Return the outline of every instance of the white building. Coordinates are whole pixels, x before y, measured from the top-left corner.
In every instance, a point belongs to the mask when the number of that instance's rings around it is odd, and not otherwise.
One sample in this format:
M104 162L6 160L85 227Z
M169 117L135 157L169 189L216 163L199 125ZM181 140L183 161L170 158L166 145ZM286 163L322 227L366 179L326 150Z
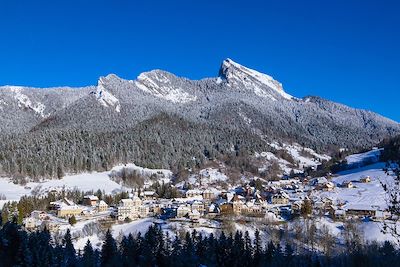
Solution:
M147 217L149 213L149 207L143 205L142 201L139 197L135 196L134 195L133 199L122 199L119 204L118 209L118 220L122 221L128 218L132 220L139 218Z

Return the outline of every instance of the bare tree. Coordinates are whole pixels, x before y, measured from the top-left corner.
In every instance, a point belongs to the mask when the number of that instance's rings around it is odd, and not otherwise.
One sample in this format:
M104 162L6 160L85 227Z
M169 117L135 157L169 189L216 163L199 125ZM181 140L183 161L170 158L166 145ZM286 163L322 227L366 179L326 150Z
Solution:
M394 178L392 183L385 183L381 180L381 184L386 194L386 200L389 211L391 215L391 221L384 220L383 225L382 231L383 233L392 235L398 244L400 244L400 228L398 224L400 217L400 174L399 163L395 164L396 168L391 168L391 164L387 164L387 168L384 169L387 175Z

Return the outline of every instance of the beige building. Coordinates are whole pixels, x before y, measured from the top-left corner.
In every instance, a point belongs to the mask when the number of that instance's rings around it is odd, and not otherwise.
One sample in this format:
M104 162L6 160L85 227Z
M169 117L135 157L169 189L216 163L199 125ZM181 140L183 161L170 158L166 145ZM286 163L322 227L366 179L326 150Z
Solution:
M53 209L57 211L57 215L58 217L67 218L72 216L76 216L81 214L83 210L80 206L76 205L73 201L65 198L63 199L55 202L51 202L50 204Z
M102 200L101 200L97 206L98 213L99 212L103 212L107 211L109 207L108 207L107 203Z
M74 206L64 206L59 209L58 208L57 215L58 217L69 218L67 217L77 216L81 214L83 210L82 208L76 205L72 205Z

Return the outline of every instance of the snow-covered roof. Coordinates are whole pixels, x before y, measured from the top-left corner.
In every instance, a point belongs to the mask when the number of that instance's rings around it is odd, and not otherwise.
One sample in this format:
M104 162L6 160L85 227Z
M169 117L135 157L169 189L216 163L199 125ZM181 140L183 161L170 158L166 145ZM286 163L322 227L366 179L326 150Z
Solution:
M125 204L127 203L131 203L134 201L131 199L121 199L120 201Z
M88 195L83 197L85 198L83 199L90 199L92 201L98 201L99 200L97 196L93 195Z
M200 216L200 212L195 209L191 212L192 215L196 215Z
M375 206L372 206L367 204L357 203L348 203L350 204L346 204L345 207L346 210L360 210L375 211L379 209Z
M105 201L101 200L100 199L99 205L107 205L108 207L108 205Z

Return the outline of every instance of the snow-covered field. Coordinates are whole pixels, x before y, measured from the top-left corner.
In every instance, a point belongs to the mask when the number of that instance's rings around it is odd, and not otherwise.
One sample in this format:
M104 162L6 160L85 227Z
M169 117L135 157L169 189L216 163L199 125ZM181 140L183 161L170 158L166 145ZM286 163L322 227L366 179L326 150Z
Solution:
M333 191L317 192L314 193L324 197L330 197L335 202L350 205L359 205L376 206L384 210L387 206L385 198L385 193L380 182L386 183L390 184L393 180L393 177L385 174L382 170L385 164L383 163L378 163L358 169L346 171L340 174L340 176L333 178L332 181L337 185ZM340 185L344 182L348 182L353 181L354 188L343 188L337 186ZM358 182L360 178L370 176L371 182L365 183Z
M373 149L364 153L354 154L346 157L347 164L351 165L360 164L368 162L371 163L375 163L379 161L379 158L383 149Z
M0 178L0 194L5 196L7 200L0 200L0 208L8 201L18 201L23 195L31 195L33 190L40 194L44 194L52 190L71 189L77 188L82 191L95 191L99 189L103 191L107 194L115 193L128 189L110 179L109 174L113 171L118 171L125 167L126 168L131 168L139 171L143 174L148 174L150 175L154 173L163 174L165 182L169 181L172 174L170 170L149 169L140 167L133 164L127 164L125 165L119 165L115 167L110 171L100 172L84 173L64 176L61 180L48 180L41 182L30 182L23 186L15 184L9 178Z

